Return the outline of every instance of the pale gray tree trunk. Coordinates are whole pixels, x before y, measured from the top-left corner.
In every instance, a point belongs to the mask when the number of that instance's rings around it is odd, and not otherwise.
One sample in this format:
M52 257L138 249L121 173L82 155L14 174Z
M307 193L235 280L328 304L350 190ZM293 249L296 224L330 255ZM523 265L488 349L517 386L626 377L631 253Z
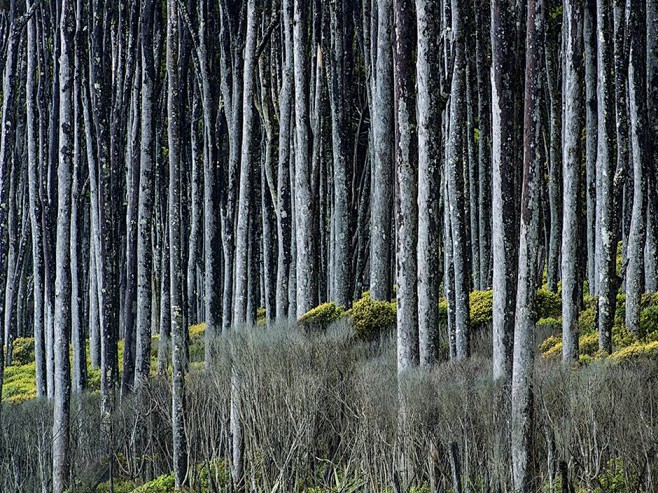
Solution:
M395 48L394 66L395 76L396 144L395 154L397 195L396 202L396 229L397 239L396 268L397 290L397 366L399 375L419 364L418 331L417 252L418 226L418 170L414 148L415 130L414 123L415 105L414 96L415 90L413 78L414 73L413 46L413 29L412 4L411 0L394 0Z
M612 339L611 335L616 297L613 289L615 273L616 233L613 228L613 172L614 115L612 85L612 42L610 28L611 24L609 0L602 0L597 3L597 23L598 27L597 48L597 100L598 104L597 117L598 124L596 168L597 172L597 185L596 206L597 210L596 231L596 269L597 276L596 291L599 295L598 307L599 348L609 354L612 350Z
M563 362L570 364L578 361L578 341L579 333L578 320L582 299L582 279L579 259L581 228L581 196L582 192L581 181L582 165L581 138L583 127L583 109L582 104L583 82L583 8L579 1L567 0L564 5L564 33L565 45L563 105L564 109L564 126L562 152L563 174L563 181L562 264L562 324Z
M248 0L247 5L246 20L247 26L245 39L242 96L242 142L240 170L236 240L235 249L235 282L233 306L233 324L237 326L244 325L247 319L248 282L249 274L248 258L249 222L251 203L251 182L253 178L251 149L254 120L254 90L255 76L256 20L255 0Z
M183 308L182 295L183 285L182 272L181 213L180 206L181 184L180 178L181 166L180 120L179 109L180 100L179 87L179 31L178 4L176 0L167 0L167 37L166 50L167 84L167 122L169 169L169 198L168 202L170 282L170 300L172 344L172 425L173 447L173 466L176 490L181 490L187 474L187 448L185 428L184 403L185 348L186 330L183 324Z
M37 97L36 86L37 55L36 50L36 16L32 16L28 21L27 28L27 62L26 89L28 178L30 219L32 238L33 316L35 348L36 388L38 397L46 396L46 371L44 319L44 269L43 246L42 217L42 206L39 192L41 176L39 162L36 98ZM30 9L32 2L28 0L26 7Z
M375 79L372 110L373 144L374 148L373 177L371 200L370 243L370 296L376 300L391 300L391 273L392 231L393 187L394 151L392 135L394 135L393 58L393 14L391 0L377 0L377 17Z
M536 266L539 254L540 188L542 184L541 123L541 80L543 52L544 9L543 0L529 0L527 13L524 130L524 156L520 232L518 284L516 307L512 385L511 441L513 481L514 492L530 492L534 475L532 457L534 445L532 439L534 425L533 380L535 325L534 307L538 282Z
M644 249L646 241L647 195L646 131L648 126L647 109L646 21L646 7L645 0L627 0L628 14L628 30L630 38L629 71L628 79L630 128L633 170L633 192L632 215L628 240L628 265L626 273L626 327L636 336L640 337L640 301L644 288Z
M560 44L560 33L556 25L547 26L545 37L545 56L546 82L548 97L549 118L548 187L550 229L548 233L548 246L546 267L547 271L547 286L550 291L557 293L558 282L560 277L560 250L562 237L562 183L562 146L563 128L562 115L563 107L561 93L560 78L562 71L560 64L564 65L561 55ZM557 24L558 20L552 23Z
M587 212L586 226L587 236L587 277L589 285L589 294L593 295L597 292L596 285L597 278L596 265L596 217L597 205L596 201L597 195L596 190L597 130L597 115L598 111L597 90L597 25L596 0L586 0L584 7L585 12L584 19L584 47L586 118L586 150L585 161L586 165L585 184L585 189Z
M454 60L450 98L450 128L446 145L446 174L450 199L450 217L453 249L455 313L456 359L461 359L470 356L469 274L468 273L468 247L467 240L464 171L464 164L467 160L464 150L466 119L466 71L464 18L463 5L457 0L451 2L452 24L452 45Z
M440 280L440 233L441 219L439 209L441 182L440 177L441 147L441 114L444 109L444 102L441 98L440 69L440 53L437 49L436 41L440 34L440 17L436 13L440 7L439 0L416 0L416 9L418 36L417 58L418 116L418 324L420 365L427 366L433 364L437 357L435 343L439 320L438 304ZM376 258L374 262L381 262L385 260Z
M292 258L291 254L292 228L291 194L290 179L290 159L291 131L293 84L293 41L292 36L293 5L292 0L284 0L282 13L283 23L283 61L279 99L279 128L278 151L277 194L276 212L278 245L276 304L276 315L278 320L284 320L291 315L288 311L289 305L289 281Z
M153 100L154 73L153 56L153 28L154 0L146 0L142 11L141 28L141 77L140 156L137 237L137 291L135 373L135 384L137 388L147 382L150 372L150 362L152 322L152 282L153 260L152 244L153 190Z
M309 107L307 54L307 0L294 0L293 40L294 48L294 85L296 138L295 157L295 210L304 212L295 214L296 254L296 315L298 319L317 304L317 284L314 237L313 232L314 199L311 194L311 162L309 158Z
M647 164L648 186L647 211L647 234L645 276L645 287L647 291L654 292L658 290L658 218L656 212L658 208L658 146L651 136L648 140L646 160ZM658 135L658 0L647 0L646 8L647 54L647 97L648 135L653 136Z
M61 50L59 73L59 141L57 229L54 334L55 358L55 379L53 421L53 493L61 493L65 491L69 483L70 439L69 431L71 386L70 373L69 346L70 339L71 281L70 235L71 221L71 179L73 164L73 134L75 130L75 124L73 112L73 56L75 25L75 13L73 0L63 0L61 6L60 32Z
M517 271L516 229L515 224L517 217L516 213L514 184L518 166L516 161L514 112L515 80L514 45L516 37L515 18L515 3L510 0L493 0L491 29L492 57L491 77L492 85L492 154L493 173L492 211L495 211L492 232L493 265L493 375L495 380L510 380L512 373L512 336L514 329Z
M349 208L348 199L348 171L347 167L349 122L346 112L346 103L348 87L345 86L348 60L345 48L346 26L344 25L346 4L344 0L337 0L330 9L330 42L328 71L329 75L329 96L332 120L331 130L332 140L333 174L333 204L331 222L333 233L333 259L330 283L331 299L342 306L349 307L351 299L350 290L350 269L351 265Z

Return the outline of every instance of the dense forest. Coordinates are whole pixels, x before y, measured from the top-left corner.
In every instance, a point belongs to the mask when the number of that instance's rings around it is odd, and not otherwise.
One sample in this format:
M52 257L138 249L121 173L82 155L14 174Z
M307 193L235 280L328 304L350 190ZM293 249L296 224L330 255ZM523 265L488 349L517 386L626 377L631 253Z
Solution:
M0 148L0 491L15 492L396 492L658 492L658 0L4 0L0 2L0 70L2 74Z

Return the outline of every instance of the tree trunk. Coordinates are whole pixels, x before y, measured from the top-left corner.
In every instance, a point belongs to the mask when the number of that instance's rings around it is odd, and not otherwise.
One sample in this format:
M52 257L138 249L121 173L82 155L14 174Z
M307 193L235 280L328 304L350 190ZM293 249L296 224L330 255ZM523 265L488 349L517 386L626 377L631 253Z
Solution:
M62 493L68 487L70 452L69 435L71 386L70 375L69 344L70 340L71 274L70 241L71 215L71 176L73 165L73 136L75 129L75 122L73 118L73 51L75 27L75 13L73 0L63 0L61 6L60 34L61 50L59 77L59 152L58 175L58 203L57 226L54 334L55 358L55 378L53 424L53 492Z
M562 323L563 361L569 365L578 361L578 343L579 333L578 320L582 299L582 282L578 257L580 245L580 225L581 209L580 198L582 193L581 180L581 141L583 118L582 98L583 88L583 36L583 9L578 1L568 0L564 6L564 32L565 42L564 87L563 104L564 108L563 157L563 186L562 269Z
M294 50L294 79L296 140L295 159L295 210L299 213L295 214L296 246L296 313L297 319L317 305L317 281L314 237L313 232L314 200L311 194L311 162L309 158L309 99L307 90L308 68L306 63L307 35L307 0L294 0L293 40Z
M394 62L395 78L395 110L397 115L396 142L396 182L397 190L396 213L397 253L396 268L397 290L397 366L399 375L418 365L419 359L418 334L418 296L416 280L417 273L418 206L417 202L418 180L418 170L414 146L415 134L413 117L415 113L413 64L413 31L412 2L408 0L394 0L395 50Z
M644 251L646 240L647 181L646 164L646 132L648 123L647 108L646 22L645 0L628 0L628 30L630 38L629 70L628 83L629 92L630 128L633 170L633 192L632 215L628 240L628 265L626 273L626 326L636 337L640 337L640 301L644 288Z
M439 320L438 304L440 280L440 234L441 218L439 214L439 204L441 184L440 173L441 139L441 114L445 107L445 101L441 99L440 70L440 52L436 49L435 40L440 36L440 17L436 15L441 3L435 0L416 0L416 7L418 38L417 82L418 88L418 258L418 324L420 365L427 366L433 364L437 357L435 343Z
M602 0L597 3L597 23L598 27L597 48L597 95L598 109L597 117L598 125L596 170L597 168L597 193L596 200L597 212L596 265L597 279L596 290L599 295L598 308L599 348L609 354L612 350L612 339L611 334L614 316L616 293L613 289L615 283L616 233L613 227L613 165L614 121L612 85L611 75L612 71L612 40L610 36L611 25L609 0Z
M180 196L181 196L180 165L181 155L179 103L180 104L178 64L180 59L179 46L179 33L178 4L176 0L167 0L167 38L166 49L167 83L167 97L169 176L169 191L168 210L169 234L170 298L172 346L172 424L173 446L173 465L176 491L181 489L187 474L187 449L185 429L184 403L185 344L185 333L182 298L183 282L182 278L181 225Z
M534 414L532 375L534 366L535 336L534 308L538 281L536 268L539 251L539 193L542 181L541 128L541 79L543 52L544 6L542 0L529 0L527 15L524 124L524 154L519 255L518 288L517 293L512 386L511 435L512 467L514 492L530 492L534 474L532 469Z
M392 218L391 211L393 207L393 171L394 151L392 135L394 131L393 60L393 36L391 27L393 23L392 0L377 0L377 26L374 100L372 111L373 142L374 148L373 177L371 201L370 252L370 294L374 300L391 300L391 271L390 262L392 250Z
M491 33L492 49L492 66L491 70L492 92L492 144L493 178L492 211L496 211L492 229L493 265L493 375L495 380L510 380L512 373L512 336L514 330L517 270L516 230L515 179L517 172L515 141L515 68L514 55L517 32L514 20L516 14L515 3L510 0L493 0Z

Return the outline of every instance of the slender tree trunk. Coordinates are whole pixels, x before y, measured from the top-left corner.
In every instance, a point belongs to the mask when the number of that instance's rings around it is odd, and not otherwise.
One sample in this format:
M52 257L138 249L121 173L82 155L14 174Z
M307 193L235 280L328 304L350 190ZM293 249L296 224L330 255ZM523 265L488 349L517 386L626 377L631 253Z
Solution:
M466 92L465 88L466 80L464 17L463 7L458 0L453 0L451 5L454 66L453 70L450 103L450 129L446 146L446 173L450 198L450 217L453 248L455 311L456 357L460 359L470 356L470 335L468 251L466 225L464 162L467 161L464 152L464 128L466 124Z
M167 38L166 49L167 83L167 97L169 176L169 191L168 210L169 234L170 298L172 346L172 424L173 446L173 465L176 491L181 489L187 474L187 449L185 429L184 380L185 364L185 329L183 325L182 280L181 223L180 199L181 193L180 170L181 151L179 103L180 104L178 64L180 58L178 5L176 0L167 0Z
M28 177L30 212L30 221L32 233L33 318L34 328L36 380L37 397L42 397L46 396L46 357L44 315L44 270L42 216L42 206L39 192L40 180L37 119L36 98L36 68L37 64L36 43L36 29L37 17L33 16L28 20L27 29L27 62L26 89ZM30 10L32 2L28 1L25 6Z
M640 299L644 289L644 249L646 241L647 179L646 166L646 132L648 123L646 91L647 87L646 42L646 7L645 0L627 0L628 22L628 30L630 38L629 71L628 83L629 91L630 126L633 172L633 192L632 215L628 240L628 265L626 273L626 326L635 336L640 337Z
M493 178L492 211L497 211L494 216L492 235L493 261L493 375L495 380L510 380L512 375L512 336L514 330L517 271L516 229L515 224L517 218L515 200L516 195L514 186L517 169L515 142L515 77L514 46L517 33L514 20L516 13L514 1L508 0L493 0L491 29L492 57L491 79L492 83L492 144Z
M613 290L615 274L616 233L613 228L613 165L614 121L612 83L612 41L610 33L611 22L609 0L600 0L597 4L597 77L598 81L597 90L598 113L597 158L596 162L597 176L597 194L596 198L597 212L596 265L597 279L596 290L599 295L598 308L599 348L609 354L612 350L612 339L611 334L614 315L616 294Z
M597 292L596 249L597 190L596 181L597 143L597 118L598 112L597 89L597 21L596 0L586 0L584 7L585 12L584 29L586 121L586 178L585 189L587 209L587 277L589 285L589 294L593 295Z
M437 357L435 343L439 320L438 302L440 279L440 256L439 245L441 218L439 214L439 192L441 188L440 171L441 141L441 114L444 109L444 102L441 98L440 73L440 53L436 48L435 41L440 35L440 17L436 15L441 2L433 0L416 0L416 7L418 38L417 82L418 88L418 264L418 320L420 365L427 366L433 364Z
M137 290L135 372L135 384L137 388L147 381L150 373L152 292L153 260L152 244L153 190L153 87L155 74L153 60L153 28L154 0L146 0L143 7L141 25L141 82L140 153L137 237Z
M656 214L658 210L658 145L650 136L647 140L646 170L648 181L647 214L647 235L645 275L645 287L648 292L658 292L658 218ZM647 58L647 98L648 136L658 135L658 0L647 0L646 6Z
M372 109L373 143L374 148L373 179L371 199L370 256L370 294L374 300L389 300L391 296L391 273L392 233L393 186L394 152L393 141L391 137L394 133L393 48L393 35L391 27L393 23L392 0L377 0L377 23L375 77L374 101Z
M529 0L527 15L524 127L524 157L519 256L518 289L517 293L512 386L511 436L513 483L515 492L531 491L533 472L532 468L534 415L532 375L534 363L534 341L535 335L534 308L538 281L536 268L539 251L539 195L542 171L541 138L541 78L542 44L544 24L544 0Z
M396 32L394 65L395 73L395 110L397 115L396 142L396 183L397 189L396 214L397 252L396 270L397 286L397 367L400 374L419 364L418 329L417 255L418 215L417 193L418 189L418 170L414 146L415 133L413 117L415 110L413 75L413 29L412 4L410 0L394 0L395 33Z
M564 32L565 42L564 85L563 104L564 108L563 157L563 185L562 270L562 323L563 361L569 365L578 361L578 339L579 335L578 320L580 308L582 304L582 282L578 257L580 249L580 218L582 189L581 184L581 138L583 127L583 109L582 105L583 83L583 7L578 1L566 0L564 7Z
M60 96L59 101L59 152L58 175L58 203L57 226L54 335L55 355L55 378L53 422L53 492L62 493L68 487L70 460L70 439L69 435L71 386L69 353L70 331L71 281L70 235L71 221L71 176L73 165L73 136L75 129L73 106L73 51L75 27L75 13L73 0L63 0L61 6L60 34L61 38L61 51L59 77Z
M244 325L247 318L248 279L249 275L248 266L248 258L249 220L252 206L251 201L251 182L253 178L251 149L254 120L254 89L255 77L256 21L255 0L248 0L247 11L247 28L244 53L242 109L242 137L237 224L237 229L235 249L235 286L233 312L233 325L238 326Z
M296 143L295 154L295 172L294 176L295 188L295 210L299 213L295 214L296 254L296 313L297 319L317 305L317 280L314 237L313 232L314 201L311 195L311 161L309 157L309 96L306 88L308 69L306 62L307 34L307 0L294 0L293 40L294 50L294 78Z

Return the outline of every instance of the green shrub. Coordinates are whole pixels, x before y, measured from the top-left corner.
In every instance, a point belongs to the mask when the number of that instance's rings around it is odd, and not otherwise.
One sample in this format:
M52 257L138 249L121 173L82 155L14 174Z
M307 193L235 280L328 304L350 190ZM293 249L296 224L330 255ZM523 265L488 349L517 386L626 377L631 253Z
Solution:
M623 325L614 325L612 331L612 341L614 348L618 349L626 347L633 344L637 341L636 337Z
M258 326L265 326L267 322L266 309L264 308L258 308L257 311L257 317L256 322Z
M34 338L31 337L27 338L16 338L12 344L12 365L26 365L35 361L35 357L34 351L35 349Z
M562 301L559 295L543 288L538 290L535 305L535 310L536 320L551 318L559 318L562 314Z
M658 332L658 306L651 305L641 310L640 316L640 333L645 337L651 334Z
M175 481L174 474L172 473L170 474L161 476L133 490L133 493L166 493L173 492L175 488Z
M485 324L491 322L493 318L493 290L489 290L485 291L474 291L469 294L470 316L471 325L476 326Z
M592 332L587 334L579 336L579 350L580 354L585 355L592 357L596 355L599 349L598 332Z
M14 403L18 403L30 400L36 397L36 367L34 362L24 365L14 365L6 367L4 372L3 393L3 401Z
M636 342L620 349L612 353L610 357L613 361L621 361L640 358L654 358L658 357L658 341L654 341L652 342Z
M329 303L324 303L312 309L300 317L299 323L301 327L307 330L324 330L332 323L341 318L345 314L344 309L333 302L327 302Z
M114 481L113 488L114 493L132 493L135 489L135 485L131 482ZM110 493L110 485L109 481L107 481L98 485L95 490L95 493Z
M591 333L597 331L597 311L595 306L593 307L588 307L580 313L578 322L580 333L585 334Z
M397 313L395 302L373 300L367 292L361 299L354 303L351 309L347 313L358 337L365 340L371 339L383 331L395 326Z

